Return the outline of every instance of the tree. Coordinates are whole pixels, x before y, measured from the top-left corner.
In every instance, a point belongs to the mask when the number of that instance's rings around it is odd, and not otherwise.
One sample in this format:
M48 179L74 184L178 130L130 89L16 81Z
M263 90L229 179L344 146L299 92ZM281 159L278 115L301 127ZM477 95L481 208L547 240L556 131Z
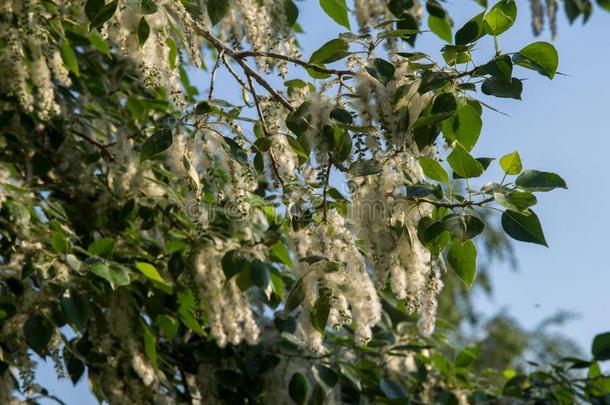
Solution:
M451 272L469 289L476 281L477 241L498 217L504 234L519 241L548 245L538 216L533 210L537 193L567 187L560 175L524 168L517 151L495 159L471 156L481 132L483 103L477 94L520 100L523 84L512 71L524 67L552 79L558 69L558 56L552 44L538 41L507 54L498 45L517 17L515 1L501 0L454 31L449 13L438 0L355 1L352 14L344 0L319 0L326 23L333 21L349 30L323 44L308 58L301 56L297 40L299 7L291 0L234 1L120 0L109 1L9 0L2 3L1 106L0 271L0 400L10 404L17 390L31 402L48 395L33 375L35 358L51 356L59 372L76 383L87 370L90 386L97 399L111 403L414 403L608 403L610 378L601 372L599 362L610 358L610 334L594 339L591 359L567 358L532 372L477 368L477 357L487 346L453 347L454 329L436 319L438 296ZM412 49L425 27L447 43L442 49L443 64ZM230 102L216 90L219 71L227 72L242 101ZM494 41L496 53L482 65L473 62L477 41ZM189 67L208 71L209 88L203 93L189 82ZM490 164L499 164L506 175L495 181L483 177ZM591 3L566 1L578 7L588 17ZM502 334L506 323L499 317L491 333ZM486 234L492 244L497 231Z

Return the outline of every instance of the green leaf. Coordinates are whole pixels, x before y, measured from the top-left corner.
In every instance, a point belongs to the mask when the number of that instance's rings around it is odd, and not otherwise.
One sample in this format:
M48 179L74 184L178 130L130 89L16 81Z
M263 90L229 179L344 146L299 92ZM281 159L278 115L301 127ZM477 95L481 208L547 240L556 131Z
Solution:
M294 265L290 256L288 249L285 244L281 242L276 242L270 249L271 258L284 264L290 268L294 270Z
M230 4L228 0L207 0L207 9L208 15L213 26L215 25L227 15L230 10Z
M451 154L448 156L447 161L455 173L462 177L467 178L480 177L484 171L483 165L475 159L460 145L456 144Z
M500 55L495 57L490 61L483 65L476 68L473 73L474 75L479 76L489 75L494 77L498 79L498 80L511 82L512 79L513 63L511 59L508 55Z
M75 356L71 349L67 345L64 346L63 355L65 365L71 380L74 385L76 385L85 371L85 366L82 360Z
M448 73L444 72L425 71L422 75L421 81L419 85L418 91L421 95L429 91L435 90L440 88L447 84L451 81L451 77Z
M122 266L114 264L110 265L98 258L95 262L89 263L88 268L92 273L106 280L110 284L113 289L117 287L128 285L130 283L130 279L128 271Z
M458 106L457 111L453 118L443 121L442 131L445 136L449 141L453 141L457 140L465 149L466 151L470 151L476 144L479 138L483 125L481 117L478 111L471 104L465 104Z
M90 309L88 299L74 290L71 290L69 296L62 297L60 301L60 305L65 318L72 325L81 332L85 330L87 325Z
M291 0L286 0L284 1L285 7L285 12L287 23L289 26L293 26L296 22L298 18L299 14L299 10L295 3Z
M330 303L327 297L322 296L318 298L312 309L311 314L311 321L312 325L316 330L322 334L324 334L328 320L330 312Z
M381 378L379 385L380 389L388 399L393 400L399 400L404 399L405 401L399 401L396 403L409 403L410 401L408 400L409 396L403 387L399 384L385 378Z
M385 85L386 85L393 79L395 71L395 66L391 63L383 59L379 58L375 58L370 65L366 67L367 72L373 77L375 78Z
M558 54L554 46L549 43L540 41L541 42L535 42L522 49L513 56L513 61L518 65L538 72L552 80L557 70L559 61Z
M142 323L144 331L144 347L146 356L147 356L156 371L158 369L157 352L157 341L156 337L152 332L148 326L143 321Z
M54 326L48 318L42 315L34 314L28 318L24 325L24 333L26 341L29 347L42 357L45 357L48 345L53 335L54 330Z
M474 243L470 240L463 241L458 240L454 240L451 245L448 252L447 257L449 263L456 273L464 282L468 288L471 288L476 277L476 262L477 252Z
M485 225L479 218L471 215L459 214L451 214L444 217L441 221L444 229L448 231L453 237L461 239L462 241L471 239L483 232Z
M114 239L110 238L103 238L95 241L90 244L87 249L88 253L95 256L104 257L109 257L112 253L114 249L115 245Z
M529 242L543 245L548 247L541 225L538 218L532 210L523 213L511 210L506 210L502 215L501 221L503 229L509 236L518 241Z
M251 263L250 268L250 276L255 285L259 287L268 297L271 291L271 278L269 268L266 263L265 263L260 260L256 259Z
M146 139L143 144L140 153L140 161L143 162L152 158L160 154L166 150L172 145L173 141L172 131L169 129L162 129Z
M351 114L347 111L341 108L337 108L330 112L330 117L335 120L344 124L349 125L353 123L353 118Z
M477 347L467 347L460 352L456 357L455 362L455 366L461 368L466 368L472 365L477 359L482 350L481 348Z
M158 11L158 7L154 1L152 0L139 0L139 12L146 15L155 13Z
M437 181L445 183L449 182L448 174L440 164L439 162L433 159L423 156L419 158L419 163L425 175L430 178Z
M16 314L16 308L13 304L7 303L0 303L0 329L2 326L3 322L10 318Z
M610 360L610 331L602 334L597 335L593 340L592 347L592 353L595 359L599 361Z
M485 15L484 22L484 28L487 34L497 36L509 29L515 22L517 15L517 8L514 0L501 0L495 4L489 12Z
M319 0L320 5L326 14L339 24L343 26L349 30L350 28L349 20L348 15L348 11L345 0Z
M486 79L483 83L481 87L482 92L487 95L492 95L496 97L503 98L513 98L521 101L521 96L523 88L521 80L514 78L510 81L499 79L495 77L491 77Z
M148 38L150 33L150 27L145 18L143 17L142 16L139 23L137 32L138 36L138 42L140 46L143 46Z
M485 33L483 26L484 12L474 17L470 20L461 28L456 32L455 37L455 45L466 45L475 42L482 37Z
M107 56L110 57L110 49L107 42L100 36L100 34L95 31L91 31L89 34L89 40L94 47L99 51L103 53Z
M516 211L523 211L537 203L537 199L533 193L527 192L520 192L516 191L505 194L499 193L494 193L494 198L496 202L509 209Z
M448 43L452 43L452 32L450 20L448 17L442 18L437 17L433 15L429 15L428 20L428 25L431 31L444 41Z
M71 45L69 41L66 39L61 42L60 49L60 54L65 65L69 70L77 76L81 75L80 74L77 58Z
M291 399L298 405L303 405L306 403L308 390L308 382L306 377L298 372L293 374L290 380L289 385L289 394Z
M544 192L552 190L556 188L562 188L567 189L566 182L558 175L554 173L534 170L526 170L517 177L515 184L520 188L530 191L537 191Z
M608 11L610 11L610 0L597 0L597 4L604 9Z
M350 174L356 177L372 175L380 173L382 170L382 165L377 161L372 159L370 160L359 160L351 164L349 170Z
M95 14L90 17L90 28L97 28L101 26L113 16L116 11L118 4L118 0L115 0L99 8ZM88 1L88 3L101 3L99 2L92 2Z
M310 58L309 63L316 64L321 64L334 62L343 58L349 55L348 48L349 50L349 43L345 39L341 38L337 38L329 41L313 52Z
M519 174L522 170L522 164L520 156L518 152L514 150L514 152L506 155L500 158L500 164L502 168L507 175L515 175Z
M172 341L178 331L179 325L178 321L174 318L168 315L162 314L157 316L153 324L158 328L168 341Z
M221 262L222 269L225 276L228 281L233 277L249 267L249 261L241 255L238 249L234 249L229 251L222 257Z
M301 304L305 297L305 292L304 292L302 279L299 279L295 284L290 292L287 297L284 309L284 314L287 315L293 311Z
M171 285L164 280L161 276L157 270L152 264L144 262L136 262L135 266L140 272L154 283L158 287L165 292L170 293L172 289Z

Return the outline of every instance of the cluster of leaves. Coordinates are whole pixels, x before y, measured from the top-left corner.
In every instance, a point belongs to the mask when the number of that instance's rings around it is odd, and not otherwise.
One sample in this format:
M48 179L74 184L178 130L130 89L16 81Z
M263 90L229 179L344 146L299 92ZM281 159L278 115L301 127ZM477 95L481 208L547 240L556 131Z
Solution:
M582 400L606 404L610 390L610 379L600 371L599 362L610 359L610 334L599 335L593 343L591 359L565 359L544 371L500 375L497 387L472 368L481 350L475 346L455 350L449 343L452 329L442 330L433 338L420 338L402 302L384 298L384 317L367 346L355 345L349 328L336 334L326 329L328 308L318 308L314 327L325 334L331 354L311 357L302 343L291 338L296 321L280 314L296 308L304 298L299 281L294 279L292 255L286 245L286 229L322 219L328 207L344 208L348 199L325 182L322 202L291 221L275 214L274 209L283 202L273 196L265 174L270 163L262 158L271 146L261 117L251 118L252 105L236 105L214 98L194 105L198 94L181 66L181 76L192 110L185 115L175 109L164 90L145 88L137 79L139 72L98 31L115 13L119 2L88 1L83 9L91 25L83 28L66 19L49 24L50 37L61 45L63 61L71 73L72 85L59 90L70 116L42 123L35 114L10 109L0 115L1 161L13 179L26 179L25 183L1 185L11 193L0 209L0 257L8 264L23 241L38 240L42 246L26 256L20 276L0 280L0 327L17 317L19 304L28 292L37 293L42 278L52 276L39 305L25 319L22 330L29 348L44 358L56 332L63 341L63 362L74 384L88 369L92 389L101 401L104 397L96 379L108 367L107 354L90 337L110 332L106 317L111 297L122 295L137 314L132 331L156 371L163 376L164 389L178 402L192 400L185 374L195 375L202 364L213 369L219 397L228 403L263 403L263 380L283 358L305 359L317 370L313 378L297 372L291 376L287 394L296 403L323 403L331 391L338 391L343 402L418 403L425 400L452 405L463 391L472 403L487 403L502 397L566 405ZM445 255L452 268L468 287L475 281L477 251L473 240L486 226L477 210L502 207L501 225L507 235L517 240L547 245L540 222L531 208L538 201L534 193L567 187L558 174L524 169L517 151L498 159L505 176L499 183L489 183L476 191L468 182L482 176L493 160L471 155L482 129L482 103L468 95L479 88L484 95L520 99L523 82L512 75L514 65L529 69L552 79L557 72L558 56L552 44L537 41L512 54L502 53L496 44L496 54L486 63L467 69L478 40L491 37L495 41L514 24L517 9L515 1L503 0L474 17L452 35L452 20L440 2L429 0L426 5L429 29L448 43L443 47L444 69L420 52L396 54L410 63L421 80L418 93L431 95L431 101L414 123L406 123L420 150L443 141L451 148L445 162L422 156L418 162L429 181L405 183L405 199L434 205L433 214L419 222L417 236L435 256ZM223 133L223 145L229 156L258 173L259 189L247 197L252 206L264 213L270 226L258 236L269 257L264 261L251 254L251 247L245 244L227 253L220 262L227 279L235 278L239 288L270 310L278 310L272 321L278 337L254 347L243 344L220 349L209 334L202 304L190 280L192 248L202 239L226 236L236 221L217 202L217 190L189 173L192 183L203 188L203 197L218 213L203 232L184 211L184 197L194 185L183 185L164 167L163 160L177 130L185 130L203 116L209 123L244 122L253 126L252 148L245 148L236 134ZM377 46L396 37L412 45L421 33L418 18L408 12L413 1L390 1L388 7L397 20L387 21L377 36L347 33L322 45L307 61L297 62L315 79L332 78L338 85L354 74L326 67L353 54L349 48L360 43L371 54ZM115 163L110 147L116 139L99 131L93 140L81 131L96 119L129 129L141 162L149 162L155 181L168 196L158 200L139 193L134 196L117 195L109 188L108 173ZM382 170L382 163L363 152L357 140L369 129L355 125L358 111L337 108L330 113L333 125L323 133L332 166L353 176L374 176ZM308 106L302 105L289 113L286 124L292 133L286 139L302 165L312 157L306 138ZM320 0L321 9L340 25L351 28L346 0ZM396 66L386 59L372 58L366 72L386 86L395 74ZM150 34L146 16L158 11L154 0L142 0L138 39L143 45ZM228 1L208 0L205 7L213 24L220 24L230 8ZM0 371L22 366L8 342L0 341ZM391 356L412 359L416 367L400 374L385 365ZM302 78L285 82L287 95L295 89L316 87ZM293 1L285 1L291 26L297 21L298 9ZM62 266L69 268L70 283L52 277ZM241 60L245 58L211 43L210 48ZM456 193L455 182L467 182L465 193ZM228 174L217 167L219 181L227 182ZM177 44L172 42L174 64L179 62ZM64 164L66 148L72 165L67 170ZM329 262L327 271L337 271L339 263ZM576 375L578 369L588 369L586 376ZM108 202L95 209L102 196ZM1 94L8 106L15 101ZM269 311L261 316L271 323ZM251 97L258 97L250 85Z

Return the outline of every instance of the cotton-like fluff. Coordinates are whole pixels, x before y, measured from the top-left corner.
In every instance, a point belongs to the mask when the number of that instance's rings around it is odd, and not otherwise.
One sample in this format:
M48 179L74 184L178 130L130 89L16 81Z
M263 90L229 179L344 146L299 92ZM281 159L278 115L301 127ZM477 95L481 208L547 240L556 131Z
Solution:
M220 347L224 347L228 343L236 345L245 340L250 344L257 344L259 337L259 328L255 321L252 310L236 283L235 278L227 280L221 266L221 260L225 253L238 246L229 242L216 241L197 247L194 252L194 270L195 282L205 306L212 335Z
M299 57L301 52L298 47L291 28L288 23L285 11L286 10L284 2L273 0L262 0L258 1L244 0L236 0L232 5L228 15L223 19L223 23L216 26L219 35L222 39L231 41L239 45L246 43L258 51L281 53L288 56ZM285 77L287 73L287 62L271 58L257 57L256 60L259 67L268 71L276 65L281 76Z
M431 207L427 204L418 204L404 200L403 192L405 180L403 170L410 172L410 178L419 179L422 175L414 157L404 153L396 156L395 163L387 162L379 176L356 177L352 179L353 191L351 218L357 230L357 234L366 244L371 251L370 262L375 271L377 279L382 287L388 280L392 291L398 299L404 300L409 311L420 314L420 330L426 334L432 333L434 327L436 308L436 298L442 286L440 274L436 268L432 255L421 243L417 235L417 226L420 219L431 214Z
M427 94L422 95L418 93L419 80L412 77L408 63L397 62L394 77L385 85L371 75L363 68L356 76L355 94L357 101L356 106L359 110L363 125L368 126L378 125L382 130L387 141L395 146L414 145L412 134L409 130L421 112L427 106L431 96Z
M313 351L319 352L323 351L322 334L314 328L311 322L310 315L319 300L325 301L330 305L329 324L335 328L352 324L355 328L355 338L359 344L366 344L372 337L372 329L379 320L381 313L381 305L373 282L366 268L365 262L347 225L345 218L334 210L330 210L327 214L326 222L310 226L292 235L292 242L299 258L318 257L318 261L311 263L300 261L298 271L305 295L304 308L301 314L300 330Z

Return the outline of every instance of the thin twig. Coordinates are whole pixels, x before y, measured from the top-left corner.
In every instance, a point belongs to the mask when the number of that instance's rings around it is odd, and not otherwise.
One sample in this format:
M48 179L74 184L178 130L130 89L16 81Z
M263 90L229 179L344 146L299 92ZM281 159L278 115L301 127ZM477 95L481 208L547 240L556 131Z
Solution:
M208 100L211 100L213 95L215 82L216 73L220 63L221 59L222 58L224 54L224 50L221 50L218 54L213 68L211 74L210 87L208 96Z
M478 206L480 207L487 203L494 201L494 197L490 197L488 198L477 202L469 200L457 203L448 203L436 201L420 198L407 198L415 201L419 203L427 203L439 207L451 209L456 208L463 208L473 206Z

